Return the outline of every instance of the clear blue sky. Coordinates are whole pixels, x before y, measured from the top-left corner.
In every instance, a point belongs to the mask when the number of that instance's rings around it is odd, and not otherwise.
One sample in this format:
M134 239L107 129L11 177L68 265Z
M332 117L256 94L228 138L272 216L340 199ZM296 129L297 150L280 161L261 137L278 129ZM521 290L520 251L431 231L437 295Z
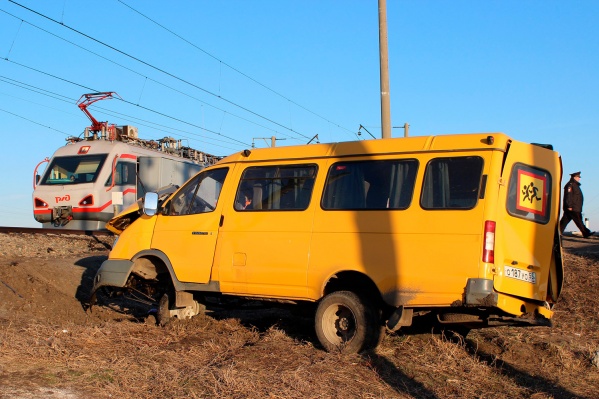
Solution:
M2 187L0 193L0 226L38 227L30 209L34 166L63 145L68 135L78 136L90 122L75 104L82 94L94 91L116 91L124 101L106 100L90 110L98 120L138 126L140 138L157 139L168 135L182 139L192 147L221 156L255 145L265 147L264 137L277 136L279 145L302 144L318 133L321 142L355 140L360 123L376 137L381 137L378 44L378 6L376 0L311 1L167 1L104 0L16 1L31 11L7 0L0 0L0 114ZM581 170L586 214L593 230L599 230L599 176L597 169L599 114L599 1L571 1L387 0L392 126L410 123L410 136L501 131L520 141L551 143L563 157L564 183L570 173ZM403 129L393 129L393 137L403 136Z

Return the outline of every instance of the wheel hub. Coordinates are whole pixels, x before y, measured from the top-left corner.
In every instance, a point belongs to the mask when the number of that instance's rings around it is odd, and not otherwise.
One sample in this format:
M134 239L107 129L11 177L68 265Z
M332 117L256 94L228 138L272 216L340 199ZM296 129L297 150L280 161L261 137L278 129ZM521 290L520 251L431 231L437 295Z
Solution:
M337 328L340 330L345 332L346 331L349 329L349 322L347 318L343 317L337 320Z

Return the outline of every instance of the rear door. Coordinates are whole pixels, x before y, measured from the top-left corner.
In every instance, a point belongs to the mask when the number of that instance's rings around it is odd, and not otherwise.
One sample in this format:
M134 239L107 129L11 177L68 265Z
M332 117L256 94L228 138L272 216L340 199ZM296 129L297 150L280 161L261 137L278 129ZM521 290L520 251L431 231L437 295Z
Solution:
M553 291L558 290L561 283L561 259L556 255L559 250L559 237L556 245L557 226L559 213L561 168L558 153L543 147L513 141L508 148L503 169L499 193L495 256L496 274L494 286L497 291L511 295L545 301L548 293L548 283L553 285ZM553 281L549 281L550 274L554 275ZM554 297L560 293L553 292Z

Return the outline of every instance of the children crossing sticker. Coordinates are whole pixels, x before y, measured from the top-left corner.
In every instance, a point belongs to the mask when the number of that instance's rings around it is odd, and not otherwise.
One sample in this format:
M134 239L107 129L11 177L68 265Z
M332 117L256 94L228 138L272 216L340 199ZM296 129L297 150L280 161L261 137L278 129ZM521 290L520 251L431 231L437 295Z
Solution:
M547 177L539 174L522 170L518 170L518 185L519 189L518 196L518 200L516 205L517 209L528 212L544 216L547 211L546 207L547 203Z

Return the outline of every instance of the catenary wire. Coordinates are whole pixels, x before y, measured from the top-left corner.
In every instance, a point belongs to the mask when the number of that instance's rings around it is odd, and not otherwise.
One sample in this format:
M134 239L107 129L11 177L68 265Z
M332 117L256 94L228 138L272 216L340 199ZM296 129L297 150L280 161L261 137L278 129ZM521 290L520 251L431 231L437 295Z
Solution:
M258 123L236 114L232 113L184 92L166 84L144 75L107 57L101 55L60 36L6 11L0 9L0 11L24 23L65 42L104 60L115 65L144 78L150 81L203 104L212 108L259 127L276 133L279 133L290 139L298 140L297 138ZM9 60L8 55L4 60Z
M162 125L154 122L148 121L128 115L96 106L92 107L92 108L99 111L99 113L113 116L118 115L126 120L130 120L135 121L136 125L149 127L156 131L163 132L169 134L173 131L179 132L177 135L178 138L182 138L187 140L191 140L234 151L240 150L237 148L233 148L214 142L214 141L227 144L230 144L222 140L214 139L196 134L192 132L187 131ZM73 113L52 107L6 93L0 92L0 94L33 104L71 115L75 115ZM76 101L73 100L66 100L59 99L59 100L72 104ZM181 133L189 134L197 137L188 137ZM160 126L162 128L157 128L156 126ZM0 81L4 81L1 78Z
M353 136L354 132L334 122L323 116L292 100L284 95L260 82L250 76L210 53L168 28L121 0L116 0L144 18L170 33L181 40L222 64L244 77L292 104L317 117L349 133Z
M30 122L49 129L60 133L69 136L69 134L65 132L59 130L32 120L28 118L21 115L16 114L7 110L0 108L0 111L7 113Z
M110 110L95 105L91 108L99 110L105 114L116 115L133 120L145 122L146 123L139 123L140 125L145 126L167 133L170 131L176 131L196 136L211 145L212 145L231 150L237 150L237 149L214 143L213 141L229 144L232 144L226 141L208 137L184 130L171 127L154 122L149 121L129 115ZM72 104L76 103L75 100L59 94L49 91L0 75L0 82L11 84L24 89L29 90L42 95L48 96L57 100ZM53 108L11 95L5 94L12 97L38 105L53 109ZM190 140L198 140L198 139L187 137L180 134L181 137ZM156 128L156 126L166 129L166 130ZM61 112L65 112L67 111L57 110Z
M130 118L128 120L135 120L147 123L148 124L142 125L154 128L154 126L159 126L167 130L155 129L158 130L168 132L168 130L178 131L185 133L194 135L205 140L210 140L230 144L232 144L221 139L211 138L191 132L171 127L139 118L126 114L104 108L94 104L91 108L103 111L105 113L111 113L120 117ZM38 94L44 95L70 104L76 103L76 100L60 94L53 92L16 80L0 75L0 81L23 89L32 91ZM31 102L38 105L47 107L46 105L38 104L28 100L13 96L15 98L25 101ZM230 149L229 147L223 147Z
M311 138L297 131L256 112L251 110L224 97L210 91L158 67L140 59L124 51L118 49L91 36L60 22L41 13L25 6L13 0L8 1L22 8L59 25L87 38L95 42L149 67L170 77L188 85L217 98L229 104L255 116L294 133L307 139Z
M215 131L205 128L183 120L152 109L120 98L115 98L126 103L165 117L197 128L226 138L230 140L244 145L248 145L249 144ZM62 81L76 86L81 87L93 92L98 92L98 90L94 89L78 83L57 76L23 64L10 60L6 60L6 61L39 73Z

